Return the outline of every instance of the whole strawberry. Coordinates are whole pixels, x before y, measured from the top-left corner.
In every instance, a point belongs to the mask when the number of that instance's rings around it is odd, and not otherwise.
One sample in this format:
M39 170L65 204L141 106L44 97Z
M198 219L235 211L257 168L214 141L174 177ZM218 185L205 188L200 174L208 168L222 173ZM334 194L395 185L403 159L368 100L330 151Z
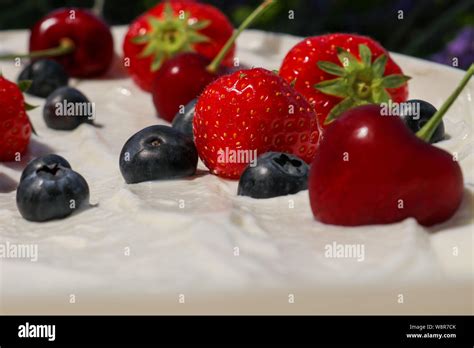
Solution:
M26 113L24 98L21 90L16 84L6 79L0 75L0 161L12 161L16 159L18 155L23 154L28 146L32 130L28 117Z
M123 47L125 59L129 59L127 66L129 74L140 87L146 91L151 91L155 75L165 60L184 52L196 52L211 60L217 55L228 39L232 36L234 28L225 15L213 6L190 1L167 1L159 4L135 20L130 26L124 40ZM235 49L234 45L226 55L223 64L230 66L233 60Z
M319 136L318 124L312 108L306 99L275 73L261 68L243 70L219 78L208 86L198 100L193 125L196 146L200 157L213 174L232 179L239 178L243 170L260 154L270 151L283 152L296 155L308 163L314 158Z
M293 83L296 89L305 96L314 107L321 126L326 125L346 110L356 106L374 103L379 104L390 99L394 102L405 102L408 96L407 76L402 75L402 70L391 58L389 54L379 43L368 37L351 34L336 33L307 38L292 48L284 59L279 74L289 82Z

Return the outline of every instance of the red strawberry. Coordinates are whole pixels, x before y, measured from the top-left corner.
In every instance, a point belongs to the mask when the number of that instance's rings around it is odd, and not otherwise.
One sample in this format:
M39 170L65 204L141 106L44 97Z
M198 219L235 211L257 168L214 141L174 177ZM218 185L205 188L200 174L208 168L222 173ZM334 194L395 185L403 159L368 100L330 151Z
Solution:
M319 137L319 131L314 111L304 97L297 92L286 82L273 72L260 68L238 71L220 78L210 84L199 98L193 123L196 146L201 159L213 174L232 179L238 179L253 155L258 155L270 151L275 151L295 154L308 163L313 159ZM222 158L226 154L230 155L235 154L234 158Z
M29 120L26 114L24 98L21 90L17 85L0 75L0 161L12 161L16 159L17 154L23 154L28 146L32 130Z
M327 124L346 110L352 107L373 103L379 104L390 99L395 102L401 102L406 101L408 94L408 87L406 82L409 78L403 75L399 66L391 59L389 54L379 43L368 37L358 35L337 33L308 38L294 46L284 59L279 74L288 81L294 83L297 90L305 96L314 107L321 125Z
M189 1L174 1L170 2L162 2L135 20L130 26L124 40L123 47L125 57L130 59L128 69L129 73L137 84L146 91L151 91L153 81L157 71L165 60L180 53L194 51L211 60L216 56L233 33L233 27L225 15L213 6ZM225 65L231 66L234 57L235 47L231 47L223 63Z

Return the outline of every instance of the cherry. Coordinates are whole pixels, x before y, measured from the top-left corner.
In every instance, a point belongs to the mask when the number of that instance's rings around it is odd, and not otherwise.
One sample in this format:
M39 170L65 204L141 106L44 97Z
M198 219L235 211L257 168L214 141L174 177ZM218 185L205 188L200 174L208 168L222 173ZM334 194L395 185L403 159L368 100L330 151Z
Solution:
M176 56L166 61L157 73L152 88L153 101L159 117L171 122L180 108L199 96L208 84L219 77L219 76L228 72L226 68L220 66L220 64L235 41L242 31L248 27L252 22L266 10L275 3L275 0L265 0L240 26L229 39L211 63L207 58L195 53L184 53Z
M71 76L78 77L89 77L101 75L107 71L111 64L114 55L112 35L109 28L105 22L87 10L76 8L63 8L54 11L38 21L31 29L29 48L30 53L26 54L1 56L0 59L12 59L20 57L39 58L49 57L60 63Z
M179 109L180 105L185 105L199 95L207 85L219 76L221 69L216 73L210 71L206 69L210 62L206 57L196 53L182 53L166 61L157 73L153 88L153 101L158 114L162 118L171 122Z
M393 223L409 217L415 218L420 224L428 226L443 222L451 217L457 210L461 202L464 188L462 171L455 157L447 152L428 143L446 111L453 102L474 72L473 64L459 86L440 109L415 136L398 116L383 116L379 105L365 105L346 111L327 128L319 144L318 151L310 169L309 190L311 208L316 219L324 223L349 226Z

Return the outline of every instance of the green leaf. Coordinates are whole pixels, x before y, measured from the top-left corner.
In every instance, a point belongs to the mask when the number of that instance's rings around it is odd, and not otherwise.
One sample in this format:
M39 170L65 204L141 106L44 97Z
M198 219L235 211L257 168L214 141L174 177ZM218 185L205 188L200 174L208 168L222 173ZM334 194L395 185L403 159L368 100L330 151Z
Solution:
M359 54L361 58L362 62L366 67L370 67L371 63L372 55L371 51L367 45L363 44L359 44Z
M189 42L192 43L196 43L209 42L210 40L208 37L202 34L196 32L193 32L189 33Z
M148 16L148 22L151 27L152 27L152 31L156 31L160 30L160 29L163 25L163 21L153 16Z
M25 102L24 101L24 106L26 111L29 111L34 109L38 107L39 106L32 105Z
M372 81L371 85L371 89L375 89L383 87L382 86L382 84L383 78L374 78Z
M160 52L156 54L150 67L151 71L157 71L161 66L164 60L164 53L162 52Z
M22 80L18 82L18 86L19 88L22 92L26 92L31 86L32 82L32 80Z
M189 25L189 29L190 28L194 30L201 30L207 27L211 24L211 21L209 20L199 20L201 21L197 21Z
M387 61L387 56L385 55L380 55L374 62L372 67L373 75L374 78L381 78L383 75L384 74Z
M28 117L28 121L29 123L33 134L37 136L38 134L36 131L36 130L30 119Z
M318 61L317 64L320 69L332 75L340 76L344 76L345 74L345 69L340 66L331 62L323 61Z
M345 79L343 78L335 78L337 79L327 80L319 83L314 86L317 89L322 92L326 94L343 98L347 97L349 94L348 87Z
M355 102L351 97L347 97L339 103L332 108L332 109L325 120L324 123L326 125L333 121L345 111L349 109L354 106Z
M164 7L164 17L167 19L172 19L174 16L174 11L169 1L166 1Z
M360 67L360 63L358 59L355 56L348 52L344 49L340 47L337 47L338 57L345 70L351 71L355 70Z
M139 57L143 58L146 57L150 56L154 54L158 51L156 43L152 42L150 42L143 50L140 54Z
M411 77L399 74L393 74L395 75L390 75L383 78L382 82L382 86L385 88L397 88L403 86L410 78Z
M131 41L132 43L137 44L142 44L146 43L150 40L150 36L146 34L144 35L138 35L132 38Z
M29 104L25 102L24 101L24 106L26 111L32 110L38 107L39 106L34 106ZM34 135L38 135L29 117L27 117L28 121L28 122L30 125L32 132Z
M387 103L391 98L391 97L385 89L385 88L381 87L376 88L372 88L372 101L377 104L383 103Z

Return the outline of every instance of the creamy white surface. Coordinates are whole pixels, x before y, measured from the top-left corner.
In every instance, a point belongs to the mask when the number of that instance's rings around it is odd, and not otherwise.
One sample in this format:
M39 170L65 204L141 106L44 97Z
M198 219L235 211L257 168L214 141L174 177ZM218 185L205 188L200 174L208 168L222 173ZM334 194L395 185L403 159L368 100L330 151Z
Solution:
M0 312L88 312L103 313L120 312L152 313L170 312L229 312L362 313L387 312L472 313L474 159L472 125L474 113L472 82L446 116L446 127L451 139L438 144L450 152L458 151L466 183L465 200L456 215L446 223L427 229L410 219L393 225L344 228L324 225L312 220L307 191L290 196L264 200L256 200L236 196L237 184L208 174L200 163L201 174L191 179L126 185L120 175L118 157L123 144L134 133L147 126L164 122L156 118L150 96L139 90L129 78L116 74L113 79L72 81L96 106L97 122L106 125L101 130L84 124L71 133L47 129L42 118L43 99L27 96L28 102L41 106L29 114L40 136L34 137L28 153L21 163L0 163L0 172L17 182L26 163L33 158L48 153L57 153L67 158L73 167L87 179L91 189L91 201L100 205L64 220L38 224L23 220L16 208L14 191L0 194L0 243L38 243L39 259L36 263L26 260L0 259ZM462 77L462 71L395 54L394 59L412 79L410 83L410 97L428 100L438 107ZM238 54L243 64L277 69L284 55L300 39L289 36L246 31L238 41ZM361 244L365 245L365 260L326 258L325 245L334 243ZM0 51L26 49L27 35L25 31L0 33ZM8 79L16 79L21 69L1 61L2 72ZM120 52L123 28L115 28L116 51ZM189 306L177 304L178 294L185 294ZM396 304L399 293L407 294L404 305ZM67 304L70 294L75 294L78 302L72 306ZM288 305L289 292L296 296L296 305ZM240 256L234 256L234 247L240 248ZM452 255L454 247L459 248L459 256ZM130 247L130 256L123 255L126 247Z

